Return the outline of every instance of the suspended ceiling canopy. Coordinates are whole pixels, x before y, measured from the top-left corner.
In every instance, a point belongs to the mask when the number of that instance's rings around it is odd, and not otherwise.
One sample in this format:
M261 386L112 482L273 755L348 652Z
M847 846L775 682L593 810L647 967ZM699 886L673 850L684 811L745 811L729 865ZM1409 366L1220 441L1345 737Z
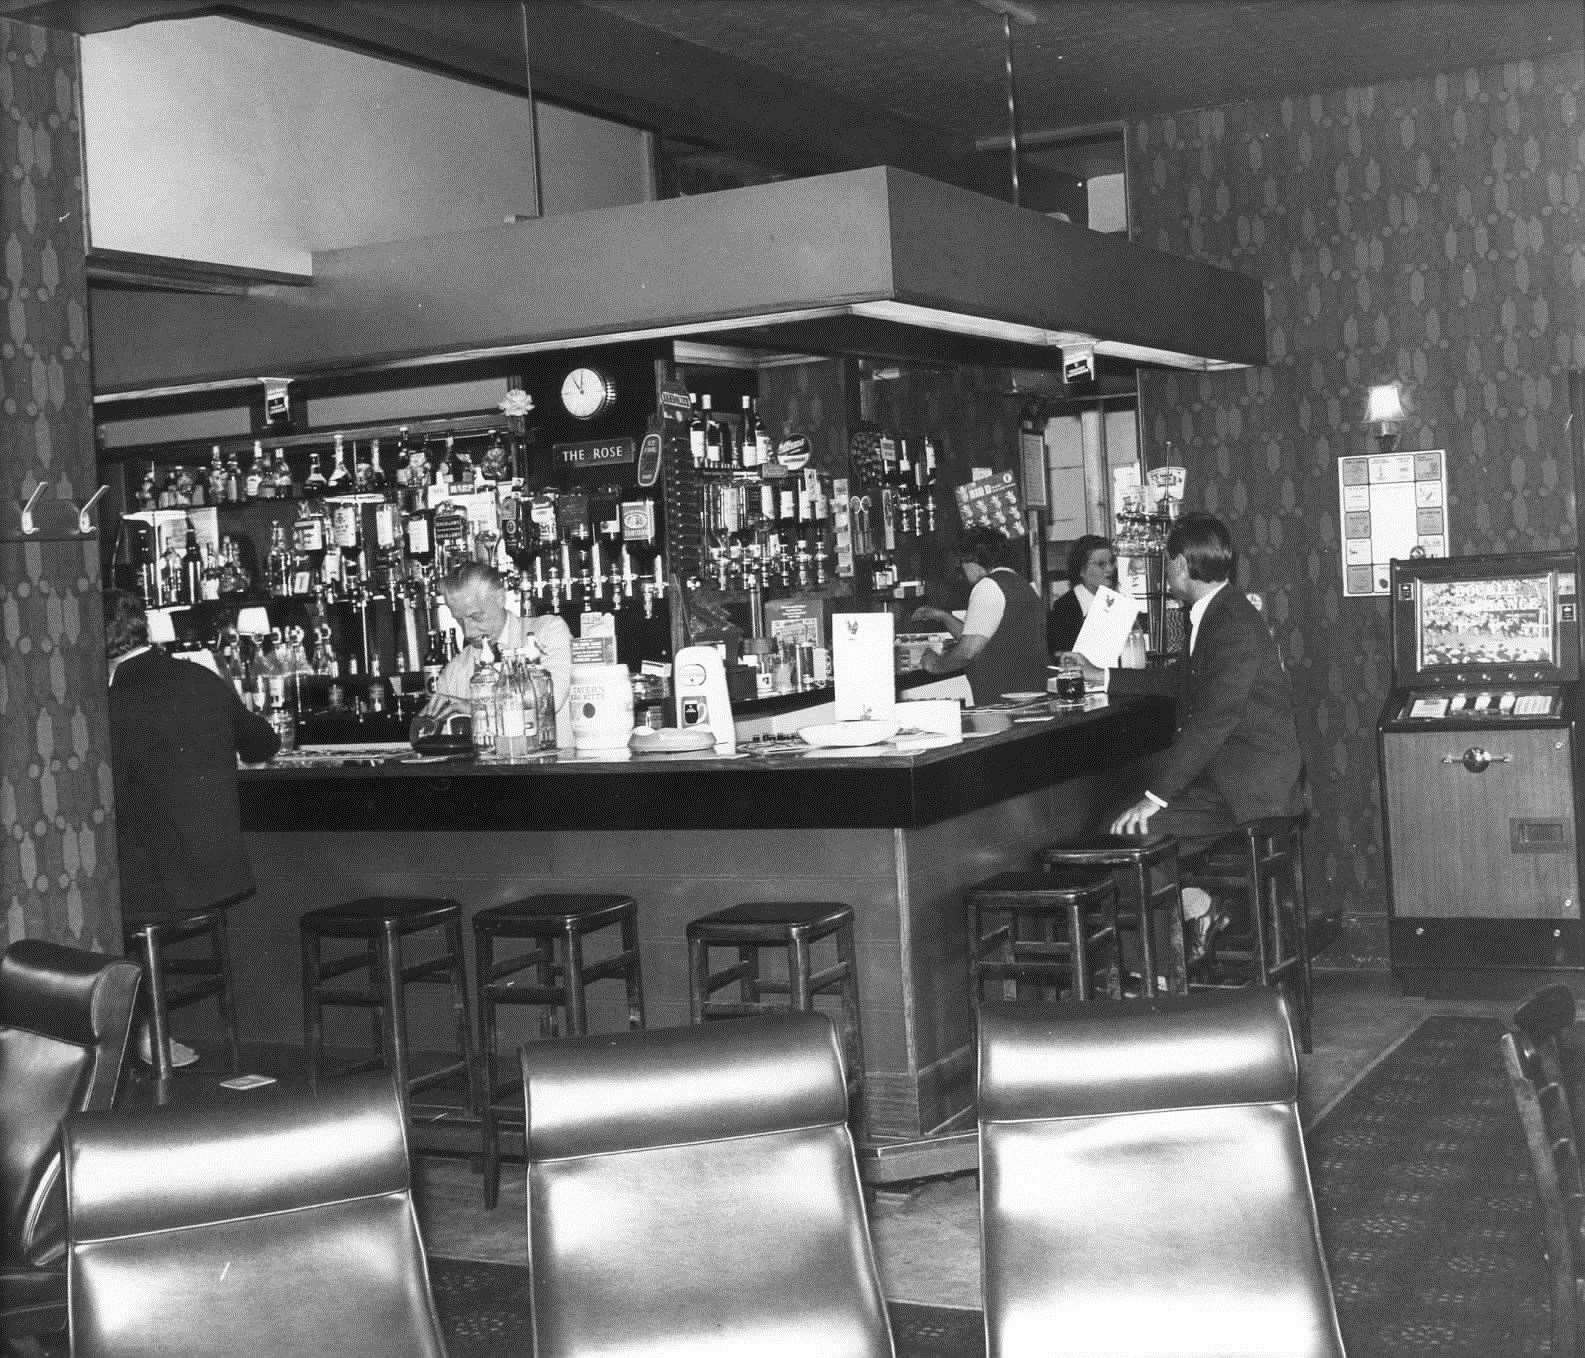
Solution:
M1266 358L1262 290L1259 280L1157 251L896 169L880 167L717 193L550 217L477 231L316 254L312 287L262 287L240 297L97 289L92 299L96 384L101 402L249 384L265 375L293 378L506 356L577 345L658 339L723 340L752 349L1053 369L1074 353L1202 370L1261 363Z

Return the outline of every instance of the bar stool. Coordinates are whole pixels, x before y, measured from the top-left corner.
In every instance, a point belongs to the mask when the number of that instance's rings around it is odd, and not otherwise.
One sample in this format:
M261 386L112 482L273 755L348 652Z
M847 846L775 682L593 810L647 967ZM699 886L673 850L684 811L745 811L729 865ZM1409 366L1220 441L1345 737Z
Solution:
M1178 843L1171 835L1155 834L1136 836L1101 834L1083 840L1053 844L1042 849L1038 855L1046 870L1105 870L1110 872L1119 897L1118 926L1124 931L1134 930L1138 935L1143 994L1153 999L1161 989L1157 977L1165 977L1167 993L1189 992L1182 909ZM1157 959L1157 925L1164 926L1167 954L1162 970Z
M231 1072L240 1072L238 1031L225 922L225 905L195 912L129 919L124 923L124 948L142 963L145 979L143 993L148 1015L151 1053L157 1081L170 1080L173 1070L170 1047L169 1012L215 997L225 1033ZM208 956L171 955L170 948L197 940L207 945ZM194 978L177 985L176 978Z
M1247 910L1249 934L1232 944L1213 925L1204 962L1210 979L1191 981L1191 989L1229 989L1252 985L1282 985L1290 989L1303 1052L1312 1051L1312 997L1307 901L1303 861L1303 816L1262 818L1242 824L1185 865L1182 882L1215 893L1239 893Z
M1078 1002L1094 999L1094 978L1101 952L1108 953L1106 994L1121 996L1121 971L1117 935L1117 891L1110 874L1071 871L1005 872L978 883L965 893L968 915L971 994L976 1005L984 999L985 982L1032 982ZM1039 928L1039 937L1029 938L1026 927L1032 924Z
M497 1006L504 1005L540 1006L539 1024L541 1036L580 1036L588 1032L587 987L598 980L621 980L625 986L629 1029L644 1028L645 1018L636 901L626 894L555 893L535 895L477 912L473 918L477 988L476 1000L484 1070L482 1127L485 1207L494 1208L499 1195L499 1098L515 1094L521 1112L521 1077L516 1071L504 1082L498 1071ZM619 950L612 955L591 961L585 958L585 939L613 927L620 929ZM495 945L512 940L528 941L533 946L498 958ZM532 968L532 980L519 979Z
M740 903L689 921L685 931L688 945L690 1016L694 1024L718 1018L743 1017L775 1009L814 1011L816 996L833 992L840 996L840 1029L853 1122L863 1123L862 1079L864 1063L854 942L854 909L843 902L757 901ZM785 950L786 978L765 976L761 966L761 952L771 948ZM835 961L816 971L813 947L829 937L834 941ZM712 948L735 948L738 960L719 971L710 971ZM738 989L737 999L712 998L735 983ZM767 994L787 997L783 1003L764 1001Z
M373 1019L375 1056L341 1073L383 1068L391 1072L405 1111L410 1114L410 1095L462 1072L466 1079L469 1111L477 1108L475 1077L476 1056L469 1012L460 904L445 898L376 896L361 898L307 912L300 919L305 1043L309 1080L315 1089L323 1073L323 1008L328 1005L370 1009ZM437 984L449 987L459 1060L420 1074L413 1074L407 1025L406 987L415 984ZM438 931L443 951L424 960L403 963L402 940ZM363 943L360 952L327 959L322 956L322 943L329 938ZM329 986L336 978L362 972L351 985Z

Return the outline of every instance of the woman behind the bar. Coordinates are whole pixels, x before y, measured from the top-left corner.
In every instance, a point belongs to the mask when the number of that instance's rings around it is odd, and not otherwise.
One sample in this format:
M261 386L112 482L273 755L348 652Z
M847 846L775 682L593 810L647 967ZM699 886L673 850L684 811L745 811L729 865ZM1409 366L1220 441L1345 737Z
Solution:
M1115 589L1117 585L1117 567L1113 547L1106 538L1093 534L1084 534L1073 543L1067 557L1066 574L1071 588L1052 606L1047 621L1047 648L1054 655L1072 650L1096 594L1102 586Z
M926 604L912 614L914 622L936 624L953 634L954 642L943 653L926 652L921 667L934 674L966 673L976 705L993 702L1008 692L1045 692L1048 661L1045 632L1045 609L1040 597L1024 577L1005 564L1008 540L993 528L974 527L960 535L956 553L961 570L971 586L968 607L961 623L951 612Z

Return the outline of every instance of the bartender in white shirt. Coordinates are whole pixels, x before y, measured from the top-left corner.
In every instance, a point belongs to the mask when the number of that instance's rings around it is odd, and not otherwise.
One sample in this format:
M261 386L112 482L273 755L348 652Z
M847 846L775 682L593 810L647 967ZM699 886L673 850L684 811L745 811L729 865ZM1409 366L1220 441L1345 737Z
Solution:
M523 646L530 636L538 644L541 664L550 672L556 708L557 746L570 749L573 743L569 699L571 672L571 633L566 623L554 614L523 618L507 609L505 581L491 566L469 561L440 582L443 599L463 630L465 645L441 670L435 693L423 711L427 717L470 713L469 686L482 642L489 639L506 654Z

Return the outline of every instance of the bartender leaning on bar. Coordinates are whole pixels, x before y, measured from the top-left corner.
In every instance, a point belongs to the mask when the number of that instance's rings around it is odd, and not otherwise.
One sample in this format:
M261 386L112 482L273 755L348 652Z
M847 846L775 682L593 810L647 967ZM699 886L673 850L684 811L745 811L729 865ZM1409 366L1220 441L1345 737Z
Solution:
M448 608L461 626L466 644L441 672L434 694L424 711L427 717L469 712L469 685L481 644L488 639L506 652L521 648L531 636L540 648L540 661L551 675L556 708L557 745L569 749L573 744L569 700L571 673L571 633L566 623L555 614L524 618L507 609L505 581L493 567L470 561L442 580L440 588Z
M1009 543L1002 533L985 526L966 529L959 538L956 553L962 572L972 588L962 622L946 610L924 604L911 615L915 623L935 623L952 633L955 642L942 653L929 652L922 658L922 668L934 674L966 673L976 705L995 701L1007 692L1045 692L1048 660L1044 605L1029 582L1004 563Z

